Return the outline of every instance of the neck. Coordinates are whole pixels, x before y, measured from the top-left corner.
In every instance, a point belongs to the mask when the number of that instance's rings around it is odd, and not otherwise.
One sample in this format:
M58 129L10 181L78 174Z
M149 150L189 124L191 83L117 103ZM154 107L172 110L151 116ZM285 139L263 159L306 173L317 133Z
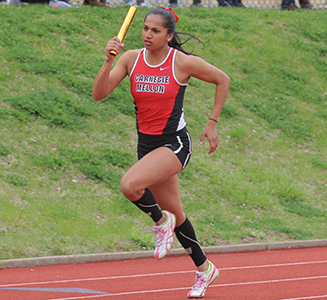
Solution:
M147 62L152 65L157 65L161 63L166 57L167 56L170 49L170 48L167 44L167 47L165 47L159 50L153 51L146 50L146 54L145 54Z

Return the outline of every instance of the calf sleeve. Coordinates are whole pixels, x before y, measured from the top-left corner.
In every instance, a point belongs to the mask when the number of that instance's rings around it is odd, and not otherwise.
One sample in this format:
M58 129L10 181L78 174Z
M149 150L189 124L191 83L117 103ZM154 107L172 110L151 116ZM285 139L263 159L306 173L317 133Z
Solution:
M142 197L138 200L133 202L137 207L150 216L153 220L155 222L159 221L162 216L162 214L161 210L159 206L156 202L151 192L147 187Z
M188 219L187 217L183 224L175 228L175 233L177 238L183 247L190 256L194 262L194 263L197 267L201 265L206 261L206 257L198 241L197 241L195 233L192 225Z

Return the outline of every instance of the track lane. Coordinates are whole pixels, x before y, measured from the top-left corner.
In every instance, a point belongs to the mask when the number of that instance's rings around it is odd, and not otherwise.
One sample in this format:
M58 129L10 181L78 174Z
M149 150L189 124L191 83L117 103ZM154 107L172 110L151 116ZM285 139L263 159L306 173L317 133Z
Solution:
M141 299L145 300L152 299L187 299L186 295L193 283L195 274L191 260L186 256L170 256L160 261L147 258L119 261L88 263L16 269L6 269L0 271L0 299L11 300L23 299L41 300L110 299L134 300ZM233 253L208 254L209 259L213 261L219 268L221 272L219 279L208 289L205 299L275 300L299 299L327 299L327 247Z

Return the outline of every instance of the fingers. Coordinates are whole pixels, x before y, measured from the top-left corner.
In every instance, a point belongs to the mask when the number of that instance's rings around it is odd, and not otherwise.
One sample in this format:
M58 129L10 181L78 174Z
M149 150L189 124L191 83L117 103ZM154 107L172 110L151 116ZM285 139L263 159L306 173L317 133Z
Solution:
M216 129L213 133L213 131L206 131L206 129L202 132L201 137L200 144L201 146L204 142L204 139L207 138L209 143L210 148L209 149L208 153L209 155L214 152L218 147L219 142L217 132L216 134Z
M202 132L200 141L200 145L202 145L206 136L205 132Z
M208 152L209 155L214 152L215 152L215 151L218 147L218 142L219 144L218 137L212 140L209 140L210 148Z
M108 42L106 46L106 51L107 57L108 59L113 61L115 56L111 55L110 52L112 51L116 52L116 55L118 55L121 51L124 46L124 44L119 41L118 37L114 37L109 41Z

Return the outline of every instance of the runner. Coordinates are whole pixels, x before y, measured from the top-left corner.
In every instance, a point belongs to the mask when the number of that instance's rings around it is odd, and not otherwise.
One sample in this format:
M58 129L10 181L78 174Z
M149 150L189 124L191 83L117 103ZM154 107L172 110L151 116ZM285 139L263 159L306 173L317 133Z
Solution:
M184 213L180 197L177 174L185 168L189 161L191 154L191 139L187 129L184 117L183 104L184 94L189 80L192 76L206 82L214 84L216 89L215 97L211 115L202 133L200 143L202 144L207 137L210 147L208 153L213 153L218 146L218 139L216 124L228 94L230 82L229 78L224 72L195 55L189 53L183 49L179 34L185 34L190 38L198 39L190 34L176 31L176 24L178 18L172 9L160 7L151 10L145 17L142 33L144 48L127 51L119 57L113 67L115 56L110 55L110 51L115 51L118 55L124 46L116 36L107 43L106 50L106 60L95 78L92 94L96 101L102 100L110 94L126 76L130 77L132 95L134 99L136 114L136 122L138 134L138 162L127 171L121 181L121 190L125 197L131 201L140 209L151 217L155 223L154 230L156 235L155 258L162 259L172 247L174 231L179 241L191 258L197 268L195 284L188 294L189 298L202 298L205 294L207 287L219 276L219 271L206 257L197 239L191 223Z

